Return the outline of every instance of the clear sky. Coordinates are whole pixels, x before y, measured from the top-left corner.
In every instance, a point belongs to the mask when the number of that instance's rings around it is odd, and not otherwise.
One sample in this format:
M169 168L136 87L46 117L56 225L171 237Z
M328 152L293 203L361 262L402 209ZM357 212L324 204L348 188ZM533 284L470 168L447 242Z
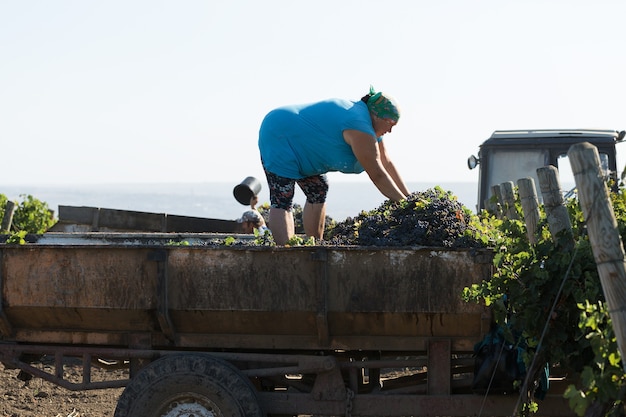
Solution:
M479 144L498 129L585 128L626 130L626 28L622 21L626 13L625 1L531 0L426 0L324 0L308 1L286 0L244 1L72 0L0 0L0 153L3 157L0 184L74 184L239 181L250 175L264 179L257 150L258 127L266 112L277 106L336 97L359 99L372 86L395 97L402 109L401 121L385 139L389 152L406 181L477 181L477 172L466 169L467 156L477 153ZM365 175L333 175L330 180L368 180Z

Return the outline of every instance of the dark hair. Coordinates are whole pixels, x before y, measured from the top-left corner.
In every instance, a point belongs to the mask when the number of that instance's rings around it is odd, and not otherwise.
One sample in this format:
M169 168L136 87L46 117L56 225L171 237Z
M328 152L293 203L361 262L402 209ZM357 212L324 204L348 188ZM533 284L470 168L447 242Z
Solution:
M361 98L361 102L362 101L367 104L367 103L369 99L370 97L371 99L372 94L367 94Z

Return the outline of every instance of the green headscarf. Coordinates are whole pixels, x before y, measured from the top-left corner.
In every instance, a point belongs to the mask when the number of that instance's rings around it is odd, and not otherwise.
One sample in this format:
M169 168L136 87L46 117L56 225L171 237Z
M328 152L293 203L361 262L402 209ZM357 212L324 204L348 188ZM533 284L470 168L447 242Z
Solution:
M398 107L392 98L384 95L382 92L375 92L373 86L370 86L370 97L366 103L369 110L375 115L380 118L392 119L397 122L400 116L400 112Z

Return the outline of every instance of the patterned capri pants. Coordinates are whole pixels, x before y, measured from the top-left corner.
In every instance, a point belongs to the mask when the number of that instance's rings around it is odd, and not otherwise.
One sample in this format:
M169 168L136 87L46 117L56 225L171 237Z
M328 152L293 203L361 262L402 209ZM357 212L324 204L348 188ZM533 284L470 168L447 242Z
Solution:
M295 192L295 184L297 183L305 195L308 203L316 204L325 203L329 187L327 177L323 174L297 179L284 178L265 170L267 180L270 193L270 201L271 207L291 211L293 207L293 200Z

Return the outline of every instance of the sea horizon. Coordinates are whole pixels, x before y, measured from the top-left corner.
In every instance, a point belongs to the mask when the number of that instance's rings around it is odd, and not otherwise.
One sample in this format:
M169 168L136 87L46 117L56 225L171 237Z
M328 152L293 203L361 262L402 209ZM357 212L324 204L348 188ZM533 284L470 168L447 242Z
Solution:
M226 182L190 182L188 183L129 183L58 185L0 185L0 193L13 201L22 201L24 196L29 195L45 203L58 216L59 206L82 206L169 214L174 215L233 220L238 218L248 207L237 202L233 195L233 189L238 183ZM327 215L337 221L356 216L363 210L373 210L387 200L371 182L344 182L331 180L327 201ZM408 189L414 192L423 191L438 186L447 191L451 191L463 205L475 212L477 197L477 182L407 182ZM269 202L269 194L265 182L259 194L259 206ZM304 206L305 198L300 189L296 187L294 203Z

